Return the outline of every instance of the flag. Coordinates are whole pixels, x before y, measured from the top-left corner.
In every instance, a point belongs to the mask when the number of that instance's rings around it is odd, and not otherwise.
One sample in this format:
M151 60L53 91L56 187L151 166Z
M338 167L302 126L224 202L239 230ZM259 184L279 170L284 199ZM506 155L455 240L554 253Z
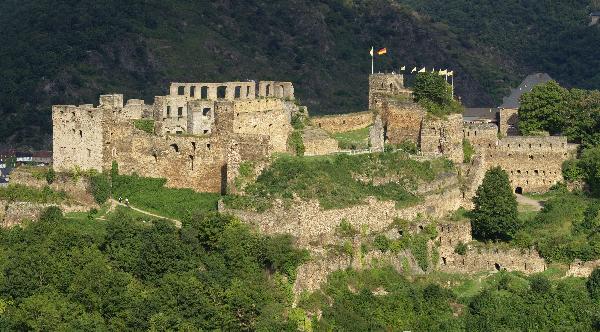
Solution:
M370 54L373 58L374 54L374 48L372 47L370 51Z
M450 71L448 72L447 73L448 76L453 76L453 71Z
M424 67L418 71L418 73L422 73L426 72L426 68Z
M385 48L383 48L377 51L378 56L379 55L383 55L387 53L387 49Z
M432 73L435 73L436 71L434 67L432 70Z
M413 73L417 71L417 67L414 67L411 71L411 73Z
M402 66L401 69L401 71L405 71L406 70L406 66Z
M447 71L448 70L440 70L438 74L442 76L446 76L448 74Z

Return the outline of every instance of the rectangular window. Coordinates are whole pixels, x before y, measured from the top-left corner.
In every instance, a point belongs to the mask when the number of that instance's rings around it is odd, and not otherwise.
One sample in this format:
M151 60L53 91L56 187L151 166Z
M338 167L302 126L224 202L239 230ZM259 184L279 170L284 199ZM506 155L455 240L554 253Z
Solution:
M205 116L209 116L210 110L212 109L208 108L204 108L202 112L202 115Z
M170 117L171 113L171 107L169 106L167 106L166 113L167 117Z
M183 114L183 107L178 107L178 117L181 117Z
M178 95L185 95L185 86L179 86L178 89Z
M195 86L191 86L190 89L190 97L195 97L195 91L196 87Z

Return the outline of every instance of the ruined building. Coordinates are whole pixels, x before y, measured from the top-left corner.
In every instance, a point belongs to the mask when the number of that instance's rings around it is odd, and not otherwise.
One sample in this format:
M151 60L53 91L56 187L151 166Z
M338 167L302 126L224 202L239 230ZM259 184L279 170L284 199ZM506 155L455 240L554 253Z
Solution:
M153 105L146 105L143 100L132 99L124 103L122 94L102 95L98 106L88 105L57 105L52 108L53 128L54 169L58 171L69 171L76 169L105 171L110 169L113 161L118 162L120 172L124 174L136 173L142 176L167 178L167 186L192 188L199 191L224 192L236 174L239 163L245 160L258 161L265 160L274 152L286 152L288 136L292 130L290 123L292 114L301 110L294 103L293 85L288 82L249 82L209 83L172 83L169 95L155 97ZM150 126L150 130L143 130L143 125Z

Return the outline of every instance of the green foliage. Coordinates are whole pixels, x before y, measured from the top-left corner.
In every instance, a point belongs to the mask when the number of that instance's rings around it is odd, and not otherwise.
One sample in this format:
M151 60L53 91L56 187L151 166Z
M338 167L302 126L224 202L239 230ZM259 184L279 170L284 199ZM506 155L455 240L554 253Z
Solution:
M111 164L111 174L110 172L111 177L111 181L113 181L117 180L117 176L119 175L118 164L117 162L113 160Z
M204 212L216 211L217 203L220 196L214 193L199 193L189 189L177 189L165 187L166 179L158 178L147 178L134 175L130 176L122 175L118 175L113 181L113 188L112 189L113 197L118 197L127 198L133 206L164 216L179 219L184 219L199 211Z
M297 156L303 156L305 151L305 148L303 140L302 131L298 130L295 130L289 135L288 140L288 145L295 154Z
M40 203L59 203L64 202L68 198L66 193L62 191L56 192L48 186L46 186L40 190L36 188L26 186L19 184L10 184L6 187L0 187L0 199L13 202L18 201Z
M338 142L338 148L347 150L349 149L353 150L360 149L364 149L368 148L369 140L369 131L371 127L363 128L346 132L336 133L332 135Z
M580 142L585 146L593 146L600 143L600 136L596 131L600 124L600 90L589 91L577 89L568 90L559 86L554 80L543 85L537 86L529 93L524 94L521 98L521 105L519 111L519 130L525 134L531 134L545 130L551 134L562 134L567 136L570 141Z
M462 143L463 149L464 158L463 161L465 163L470 163L474 154L475 154L475 150L473 146L471 144L469 140L465 138Z
M232 197L225 200L227 204L232 203L239 207L246 206L265 207L265 200L269 201L275 198L290 199L295 195L303 199L318 199L322 207L328 209L350 206L363 203L366 197L373 196L382 200L392 200L400 204L410 204L418 201L418 197L410 193L407 189L414 189L419 181L431 182L440 174L451 171L453 166L443 159L423 162L412 160L405 155L398 153L377 153L379 154L347 155L340 155L329 157L295 157L283 156L278 158L266 169L259 175L255 183L249 184L246 188L247 197ZM394 182L376 186L371 183L363 182L356 180L356 174L369 178L392 176L396 176L404 181Z
M462 242L459 242L455 247L454 252L460 255L465 255L467 251L468 247L467 245Z
M336 233L339 237L348 238L352 238L358 234L359 233L346 219L342 219L340 223L336 228Z
M583 196L566 192L558 192L545 202L542 211L533 218L525 219L521 228L514 237L514 243L524 248L535 246L542 256L549 262L559 262L570 263L576 259L586 261L600 258L600 237L598 232L600 224L598 214L600 204Z
M51 166L46 172L45 177L46 181L48 184L52 184L54 181L56 177L56 174L53 168Z
M437 73L424 72L426 73L418 73L415 78L413 89L413 94L415 101L420 102L418 101L427 100L438 105L448 105L452 101L451 86L446 81L444 77L439 75Z
M134 123L134 127L145 132L150 134L154 134L154 120L150 119L137 119L132 123Z
M574 159L570 159L563 162L562 167L562 174L564 179L568 182L573 182L585 179L584 178L585 172L580 166L579 161Z
M398 149L407 153L411 154L415 154L418 152L418 148L416 144L416 143L411 140L405 140L397 146Z
M0 251L7 260L0 261L0 298L11 300L1 302L0 330L41 330L45 331L114 330L124 331L161 329L166 330L262 330L266 327L282 331L294 331L296 326L287 313L292 307L291 288L298 265L307 259L307 252L293 248L293 240L288 236L267 237L254 232L247 226L232 217L214 214L194 215L179 230L168 222L157 221L146 223L138 222L119 212L106 221L64 219L57 209L48 209L38 222L23 227L0 231Z
M586 283L586 287L589 293L591 298L595 300L600 300L600 268L595 268L588 279Z
M305 128L306 115L298 113L294 113L291 118L291 124L293 129L296 130L301 130Z
M106 202L110 198L111 194L111 183L109 178L104 174L99 174L90 177L91 191L94 198L98 204L102 204Z
M510 240L520 227L517 212L517 203L516 198L512 191L507 173L498 166L487 171L482 183L476 192L476 195L473 200L475 206L472 212L472 231L474 237L483 240Z
M585 149L582 154L581 160L579 161L578 165L583 171L584 177L586 182L589 186L590 191L592 195L596 197L600 197L600 146L591 148Z
M377 235L374 239L373 244L374 247L382 252L387 252L390 246L390 241L385 235L379 234L381 235Z

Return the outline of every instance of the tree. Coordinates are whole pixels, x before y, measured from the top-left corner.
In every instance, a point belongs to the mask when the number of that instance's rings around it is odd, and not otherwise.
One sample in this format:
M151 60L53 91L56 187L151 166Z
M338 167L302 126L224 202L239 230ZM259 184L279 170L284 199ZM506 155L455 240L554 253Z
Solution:
M548 131L553 134L562 132L565 122L567 110L567 102L569 98L569 91L561 87L556 81L551 81L543 85L539 85L533 88L531 92L523 94L520 101L519 116L519 130L525 134L530 134L541 131Z
M452 100L452 94L450 85L445 81L444 77L434 73L424 72L426 73L418 73L415 78L414 89L413 94L415 101L428 100L439 105L448 105Z
M473 236L479 239L486 240L510 240L519 228L516 197L512 191L507 173L499 167L495 167L486 172L483 182L476 191L476 195L473 199L475 207L472 213L472 228Z
M600 301L600 268L595 268L591 275L589 277L586 283L586 286L591 298L597 301Z
M589 189L593 196L600 197L600 146L598 147L585 149L582 155L581 159L579 163L579 167L583 170L585 180L589 187Z

